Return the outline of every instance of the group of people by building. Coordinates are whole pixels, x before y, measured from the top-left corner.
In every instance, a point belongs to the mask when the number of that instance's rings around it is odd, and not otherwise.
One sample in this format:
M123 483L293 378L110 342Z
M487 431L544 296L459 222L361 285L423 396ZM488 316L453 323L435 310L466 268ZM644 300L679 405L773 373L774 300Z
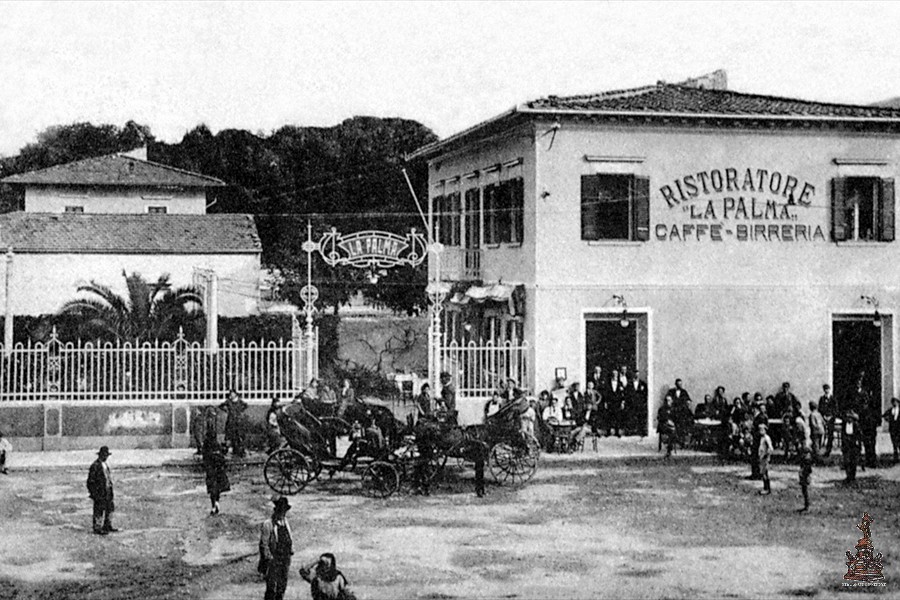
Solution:
M803 512L809 509L809 486L813 465L820 464L832 453L836 437L840 438L842 461L847 484L855 481L857 468L863 458L865 468L878 468L876 444L878 429L883 420L887 422L891 439L894 463L900 462L900 398L892 398L891 407L882 414L879 400L866 389L864 374L860 374L852 394L844 398L835 398L828 383L823 385L823 392L819 399L808 402L806 410L791 389L790 382L784 382L777 394L765 396L758 392L751 397L748 391L728 402L723 385L719 387L692 411L692 401L679 378L667 393L657 416L657 427L661 445L666 444L666 456L670 457L677 444L691 444L701 448L707 445L723 454L736 454L747 459L751 466L750 478L763 481L762 495L772 493L767 469L777 447L782 449L786 460L796 460L800 468L799 480L804 499Z

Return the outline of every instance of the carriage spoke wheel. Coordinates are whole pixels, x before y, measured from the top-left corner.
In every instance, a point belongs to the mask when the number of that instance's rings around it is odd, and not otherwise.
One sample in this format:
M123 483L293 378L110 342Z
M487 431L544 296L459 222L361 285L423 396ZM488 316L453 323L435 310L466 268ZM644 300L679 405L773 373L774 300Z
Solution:
M513 485L520 485L531 479L536 471L537 463L537 456L528 446L516 447L506 443L499 443L492 447L490 453L490 466L491 474L498 483L509 483Z
M490 471L495 480L501 484L505 483L509 478L513 462L513 450L511 446L505 443L498 443L491 448L489 456Z
M384 498L388 497L397 491L400 486L400 477L395 467L389 463L382 461L374 461L365 471L362 478L362 484L364 492L371 497Z
M264 478L271 489L283 495L292 495L301 491L311 479L312 471L306 458L298 451L291 448L282 448L269 456L264 466Z

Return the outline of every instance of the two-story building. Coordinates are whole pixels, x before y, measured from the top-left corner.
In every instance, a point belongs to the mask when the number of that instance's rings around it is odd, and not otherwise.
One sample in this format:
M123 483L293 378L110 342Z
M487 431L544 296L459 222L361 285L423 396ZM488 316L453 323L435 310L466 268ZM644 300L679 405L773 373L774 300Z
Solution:
M6 306L5 290L9 290L10 311L14 315L50 315L75 296L78 285L93 280L120 292L126 291L122 272L136 272L153 281L168 272L174 286L192 285L194 269L213 271L218 279L218 314L231 317L252 314L258 310L261 247L252 215L235 214L207 214L208 192L226 184L218 179L146 160L146 147L136 151L92 158L7 177L0 182L24 187L25 210L0 215L0 250L10 253L5 266L8 286L0 286L0 306Z
M550 97L528 102L415 152L429 163L429 211L442 252L430 256L431 289L445 291L442 345L476 339L527 341L527 380L520 383L534 392L551 388L557 376L584 383L597 364L607 373L621 365L637 368L649 387L646 425L651 428L664 393L680 377L696 401L722 384L731 398L745 391L774 394L785 380L804 403L819 397L823 383L830 383L839 397L848 393L861 372L870 391L888 407L897 386L897 310L900 305L900 245L895 239L895 179L900 171L900 109L832 104L727 91L721 82L662 83L634 89L570 97ZM485 391L504 373L455 362L456 370L478 370Z

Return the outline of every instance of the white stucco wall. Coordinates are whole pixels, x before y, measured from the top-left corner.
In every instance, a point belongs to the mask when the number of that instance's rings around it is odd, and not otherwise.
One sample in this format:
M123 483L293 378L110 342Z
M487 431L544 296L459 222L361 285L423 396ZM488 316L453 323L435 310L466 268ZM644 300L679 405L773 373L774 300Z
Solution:
M206 192L201 189L180 189L162 190L158 188L114 187L99 187L27 186L25 194L25 212L65 213L65 206L84 206L84 213L147 213L149 206L165 206L168 214L206 214Z
M192 285L193 267L213 269L219 276L219 315L230 317L244 316L256 313L259 299L258 284L260 263L258 254L210 255L161 255L69 254L16 254L13 258L10 282L10 297L14 315L40 315L57 312L64 302L74 298L79 284L94 280L124 294L126 289L123 271L139 273L149 280L155 280L164 273L169 273L175 287ZM0 285L0 307L5 307L5 291ZM0 273L6 270L0 260Z
M524 155L526 243L520 248L485 252L486 279L519 280L527 285L526 338L534 344L533 385L537 391L551 384L555 367L566 367L571 380L585 381L585 310L614 310L613 294L623 295L632 311L648 315L650 357L647 372L652 409L678 376L698 400L720 384L736 395L743 391L774 393L781 382L789 379L803 402L816 398L831 377L831 327L834 313L873 313L859 296L875 296L882 314L895 315L900 307L900 239L889 243L831 243L830 180L838 176L872 176L897 179L900 173L900 136L813 131L739 131L716 129L625 127L564 123L555 135L542 135L553 123L536 123L535 134L489 143L432 160L431 181L517 156ZM585 242L580 238L580 176L595 173L627 173L650 178L650 240L646 242ZM750 203L774 200L781 215L788 198L767 190L715 190L670 206L660 188L702 171L735 169L741 184L748 167L756 177L758 168L798 179L794 200L800 199L805 182L815 188L802 199L809 205L788 206L786 219L754 218ZM883 403L896 393L896 319L888 317L883 333ZM761 224L768 238L776 225L779 239L738 239L740 230L755 233ZM742 196L748 213L723 215L727 197L736 205ZM710 225L719 225L722 241L713 240ZM796 240L799 225L805 225L808 239ZM871 164L836 164L849 157ZM708 226L698 239L697 224ZM682 235L670 240L673 226ZM818 226L823 236L813 238Z

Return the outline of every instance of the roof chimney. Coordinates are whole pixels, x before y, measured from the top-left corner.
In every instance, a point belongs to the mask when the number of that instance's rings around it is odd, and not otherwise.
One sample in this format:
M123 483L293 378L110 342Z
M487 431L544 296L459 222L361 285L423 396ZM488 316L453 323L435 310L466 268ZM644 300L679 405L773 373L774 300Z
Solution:
M120 152L119 155L122 156L129 157L141 160L146 161L148 160L147 155L147 146L143 146L131 150L126 152Z
M727 74L725 70L720 69L713 72L688 79L677 84L681 86L701 89L728 90L727 81Z

